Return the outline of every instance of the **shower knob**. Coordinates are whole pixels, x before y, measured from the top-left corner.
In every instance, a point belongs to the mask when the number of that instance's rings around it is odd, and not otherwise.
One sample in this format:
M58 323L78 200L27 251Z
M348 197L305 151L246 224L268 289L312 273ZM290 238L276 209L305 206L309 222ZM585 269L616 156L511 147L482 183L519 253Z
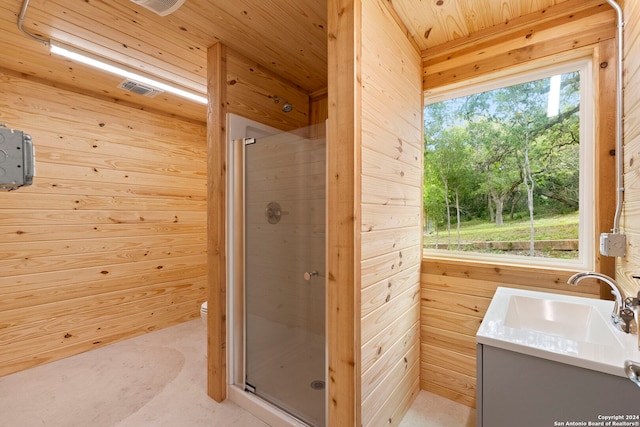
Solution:
M280 206L278 202L270 202L265 210L265 216L270 224L277 224L280 220L283 213Z
M318 271L315 270L310 272L305 272L304 275L304 279L307 281L309 281L311 278L316 277L319 275Z

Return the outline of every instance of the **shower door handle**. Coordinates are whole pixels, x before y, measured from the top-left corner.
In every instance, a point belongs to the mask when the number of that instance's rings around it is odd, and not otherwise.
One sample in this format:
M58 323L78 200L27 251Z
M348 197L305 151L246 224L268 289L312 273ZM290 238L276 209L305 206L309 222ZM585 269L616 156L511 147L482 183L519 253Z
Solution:
M310 278L316 277L319 275L318 271L314 270L314 271L304 273L304 278L306 281L310 281L312 279Z

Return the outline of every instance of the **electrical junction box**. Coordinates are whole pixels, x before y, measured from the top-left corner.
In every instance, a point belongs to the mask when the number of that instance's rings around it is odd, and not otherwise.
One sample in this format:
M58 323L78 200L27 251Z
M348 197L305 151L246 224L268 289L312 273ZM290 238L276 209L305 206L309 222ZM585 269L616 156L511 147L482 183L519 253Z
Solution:
M626 237L624 234L614 233L602 233L600 236L600 251L601 255L605 256L614 257L624 257L626 254Z
M0 124L0 190L15 190L23 186L31 185L35 174L35 161L34 150L30 135L26 134L21 131L14 130L6 128L4 124Z

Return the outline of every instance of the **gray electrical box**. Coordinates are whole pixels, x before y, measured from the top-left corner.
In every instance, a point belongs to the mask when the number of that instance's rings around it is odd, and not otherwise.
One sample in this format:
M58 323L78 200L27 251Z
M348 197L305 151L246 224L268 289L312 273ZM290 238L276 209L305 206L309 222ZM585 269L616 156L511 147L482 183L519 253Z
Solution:
M23 186L27 186L32 184L35 173L35 161L34 150L30 135L26 134L21 131L14 130L6 128L4 124L0 124L0 190L15 190Z
M602 233L600 236L600 254L604 256L613 257L624 257L626 254L626 237L624 234L616 233Z

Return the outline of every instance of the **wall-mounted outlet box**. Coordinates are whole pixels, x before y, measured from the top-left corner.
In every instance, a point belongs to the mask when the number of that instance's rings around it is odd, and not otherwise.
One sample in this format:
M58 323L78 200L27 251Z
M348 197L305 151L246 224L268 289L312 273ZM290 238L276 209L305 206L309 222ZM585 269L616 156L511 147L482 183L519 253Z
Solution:
M35 162L33 145L30 136L21 131L9 129L0 124L0 190L15 190L23 186L31 185L35 171Z
M600 251L601 255L605 256L614 257L624 257L626 254L626 237L624 234L614 233L602 233L600 236Z

